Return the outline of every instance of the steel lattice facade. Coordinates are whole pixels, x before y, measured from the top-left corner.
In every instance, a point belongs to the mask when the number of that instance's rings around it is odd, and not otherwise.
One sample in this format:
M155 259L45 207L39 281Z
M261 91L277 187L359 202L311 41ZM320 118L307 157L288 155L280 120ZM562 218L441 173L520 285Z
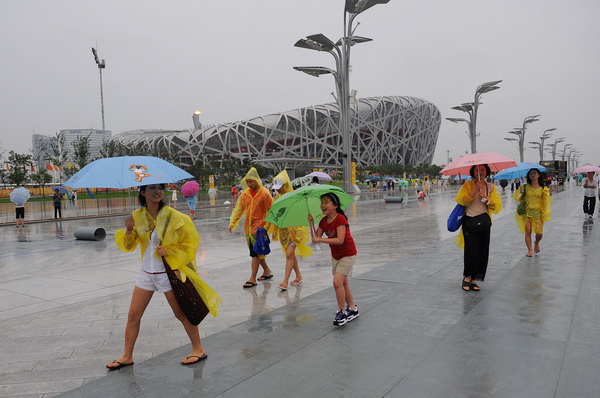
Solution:
M304 163L313 166L334 168L341 167L342 159L341 136L338 131L339 115L337 103L312 106L232 123L223 124L192 130L167 131L163 130L130 131L117 135L112 139L127 145L136 145L152 153L179 153L183 164L191 164L203 158L217 160L227 157L240 159L249 158L255 162L261 162L270 167L285 167L289 164L297 165ZM386 96L360 99L351 107L351 145L352 157L358 166L380 165L393 163L407 165L430 164L433 158L441 121L441 114L435 105L422 99L403 96Z

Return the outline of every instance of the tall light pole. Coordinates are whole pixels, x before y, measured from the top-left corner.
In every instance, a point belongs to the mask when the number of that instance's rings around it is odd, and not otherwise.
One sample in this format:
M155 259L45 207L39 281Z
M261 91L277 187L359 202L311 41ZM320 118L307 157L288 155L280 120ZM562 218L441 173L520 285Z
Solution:
M469 117L469 120L458 118L445 118L448 120L455 123L462 121L467 122L469 129L469 136L471 148L471 153L476 153L476 137L480 135L477 132L477 113L479 105L481 104L480 99L483 94L500 88L496 85L503 80L499 80L497 81L487 82L480 85L476 89L473 102L466 103L453 107L452 109L468 113Z
M517 140L519 148L520 162L524 162L524 142L527 125L534 122L539 121L538 117L541 115L532 115L534 116L529 116L524 119L523 123L521 128L516 128L508 134L513 134L517 136ZM507 140L512 140L508 139L504 138Z
M545 140L550 136L552 131L556 130L556 128L552 128L544 131L542 135L539 142L534 141L529 143L535 145L531 148L538 149L540 158L540 165L543 161L544 145Z
M548 144L548 146L551 150L552 157L552 161L555 161L556 159L556 155L557 147L558 143L564 142L565 138L563 137L558 137L560 138L556 138L554 143L552 144Z
M351 179L351 163L352 159L351 148L350 107L349 73L350 65L350 51L352 46L356 44L371 41L369 38L354 36L355 29L354 20L360 13L378 4L386 4L391 0L346 0L344 11L344 35L335 43L321 33L309 36L296 42L294 46L308 49L327 52L333 56L335 60L336 69L321 67L294 67L294 69L316 77L325 74L333 74L335 81L337 95L336 99L339 111L339 133L342 139L342 155L344 186L345 192L352 192Z
M561 158L563 162L565 160L566 152L567 148L572 146L572 144L565 144L563 148L562 158Z
M98 57L97 52L95 48L92 48L92 52L99 70L100 80L100 85L101 105L102 127L103 132L105 129L105 119L104 112L103 93L102 72L102 71L105 67L105 61L104 59L100 60Z

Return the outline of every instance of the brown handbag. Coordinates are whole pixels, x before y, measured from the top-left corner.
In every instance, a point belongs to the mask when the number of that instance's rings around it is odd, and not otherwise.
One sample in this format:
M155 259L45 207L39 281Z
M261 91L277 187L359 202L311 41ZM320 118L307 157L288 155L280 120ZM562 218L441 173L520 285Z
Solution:
M189 277L184 283L171 268L164 257L162 259L173 291L182 310L192 325L199 325L209 312L207 307Z
M162 260L173 291L178 302L183 312L192 325L198 326L209 312L209 310L193 284L190 278L186 278L185 283L181 280L175 271L173 271L164 257L162 257ZM165 234L170 221L170 215L165 224Z

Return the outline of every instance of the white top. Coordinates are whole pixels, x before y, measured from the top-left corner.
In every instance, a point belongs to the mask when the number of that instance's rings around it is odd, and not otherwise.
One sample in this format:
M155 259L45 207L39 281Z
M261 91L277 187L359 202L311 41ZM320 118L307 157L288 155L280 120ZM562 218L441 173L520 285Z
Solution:
M594 186L591 188L584 188L584 196L589 197L595 197L597 190L599 186L599 180L598 176L594 176L590 181L586 176L583 180L583 185L587 185L585 184L592 185Z
M159 238L155 229L151 235L149 242L143 257L142 264L142 270L149 273L158 273L166 271L163 263L161 259L155 255L157 246L159 245Z
M177 192L178 191L174 190L172 192L172 198L171 196L172 201L177 201Z

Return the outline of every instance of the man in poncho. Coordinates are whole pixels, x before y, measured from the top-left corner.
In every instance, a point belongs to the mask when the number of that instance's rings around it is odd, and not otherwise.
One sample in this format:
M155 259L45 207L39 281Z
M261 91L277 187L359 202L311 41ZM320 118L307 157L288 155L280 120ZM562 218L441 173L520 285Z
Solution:
M245 288L250 288L257 285L257 279L261 281L271 279L273 275L266 261L266 256L257 254L252 248L256 242L256 230L265 226L265 218L270 208L273 203L273 199L269 191L263 187L259 174L255 168L251 168L246 175L241 181L243 191L239 197L235 207L230 217L230 223L227 230L231 232L236 229L244 213L246 214L244 229L247 244L249 249L251 259L251 275L247 282L242 286ZM257 278L259 264L263 269L263 275Z

